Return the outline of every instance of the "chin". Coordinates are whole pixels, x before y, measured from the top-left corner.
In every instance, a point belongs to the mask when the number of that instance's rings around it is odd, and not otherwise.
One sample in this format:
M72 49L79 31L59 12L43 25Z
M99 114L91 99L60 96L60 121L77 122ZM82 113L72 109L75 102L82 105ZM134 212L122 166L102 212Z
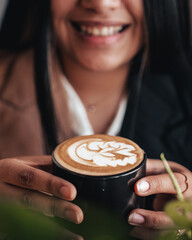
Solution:
M105 66L101 64L96 65L95 63L95 65L91 65L91 66L87 64L88 65L83 65L84 68L88 70L96 73L96 72L98 73L111 72L116 70L117 68L118 67L112 66Z
M90 71L95 72L107 72L114 71L120 68L122 64L123 65L124 65L117 61L112 61L112 58L102 59L96 59L92 57L92 59L84 61L83 62L81 58L80 64L82 67Z

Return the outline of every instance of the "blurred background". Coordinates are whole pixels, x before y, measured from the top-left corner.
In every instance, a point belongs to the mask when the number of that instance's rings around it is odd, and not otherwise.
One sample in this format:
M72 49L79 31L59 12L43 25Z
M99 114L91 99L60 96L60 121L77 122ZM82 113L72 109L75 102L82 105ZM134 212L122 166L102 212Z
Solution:
M0 28L1 26L2 20L3 18L7 3L8 3L8 0L0 0Z

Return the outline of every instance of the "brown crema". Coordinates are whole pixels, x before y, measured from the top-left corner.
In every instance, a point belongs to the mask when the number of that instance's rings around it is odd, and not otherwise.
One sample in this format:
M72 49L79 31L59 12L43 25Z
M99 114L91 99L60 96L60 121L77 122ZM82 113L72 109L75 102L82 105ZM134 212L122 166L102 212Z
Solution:
M113 136L101 134L95 134L97 135L81 136L71 138L63 142L57 146L53 154L54 160L63 168L76 173L85 175L94 176L108 176L112 175L121 174L135 169L144 159L144 152L137 144L132 141L128 139L117 136Z

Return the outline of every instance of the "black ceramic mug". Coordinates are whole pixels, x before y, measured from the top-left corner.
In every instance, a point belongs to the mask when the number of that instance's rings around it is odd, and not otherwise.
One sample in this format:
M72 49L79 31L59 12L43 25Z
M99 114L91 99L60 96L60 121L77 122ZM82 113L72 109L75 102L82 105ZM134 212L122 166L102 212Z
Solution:
M57 146L53 154L53 174L71 182L77 188L77 197L76 202L82 209L85 215L100 215L104 214L101 218L105 218L105 216L104 212L111 214L117 218L120 219L126 218L130 211L135 208L144 208L145 201L144 197L137 196L134 191L134 185L136 181L145 176L146 164L146 155L142 149L135 143L125 138L114 136L104 135L99 135L81 136L69 139Z

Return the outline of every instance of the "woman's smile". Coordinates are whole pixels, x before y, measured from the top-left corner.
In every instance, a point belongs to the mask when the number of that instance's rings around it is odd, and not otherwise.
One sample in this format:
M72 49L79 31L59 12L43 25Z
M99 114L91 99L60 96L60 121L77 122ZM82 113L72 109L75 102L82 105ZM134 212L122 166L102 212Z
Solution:
M56 42L60 52L64 59L64 62L69 61L82 67L92 71L108 71L118 69L123 66L128 65L144 44L144 16L142 0L133 1L133 0L114 0L88 0L90 1L82 0L78 1L74 0L52 0L52 7L53 25Z
M86 41L85 42L94 46L103 46L112 44L118 41L124 34L128 29L130 26L130 24L113 23L107 22L77 21L72 21L71 24L74 29L82 41Z

